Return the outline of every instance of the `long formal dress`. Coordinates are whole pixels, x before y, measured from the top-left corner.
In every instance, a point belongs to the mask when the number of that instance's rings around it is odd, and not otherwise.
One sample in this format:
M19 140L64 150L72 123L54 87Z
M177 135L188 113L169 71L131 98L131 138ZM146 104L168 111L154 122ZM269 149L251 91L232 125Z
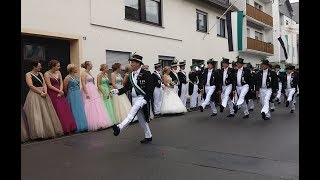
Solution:
M22 106L21 109L21 142L25 142L28 141L30 137L29 136L29 131L27 125L25 112L24 111Z
M108 96L108 98L103 97L103 94L100 92L101 95L105 106L108 112L113 124L117 124L117 122L115 116L112 100L112 97L110 93L109 86L109 78L107 77L102 77L100 83L103 90Z
M88 123L87 121L85 112L82 98L80 90L80 82L78 77L77 76L74 78L69 75L69 81L67 89L68 89L67 98L68 101L73 115L77 126L77 132L81 132L89 130L88 129Z
M31 89L28 93L23 109L26 114L28 127L29 129L30 139L47 138L54 137L59 135L63 135L63 130L58 117L51 100L49 96L42 97L40 94L34 92ZM43 80L40 74L36 76L31 76L32 78L33 85L42 91L43 89L42 84Z
M163 114L170 114L183 113L188 111L179 97L175 92L173 87L167 86L165 86L163 92L163 99L162 101L160 113ZM172 82L172 78L169 76L167 76L167 82Z
M48 95L49 95L53 105L59 118L61 124L63 129L64 133L67 133L75 131L77 128L77 126L74 118L70 108L69 104L66 99L64 95L63 95L59 97L57 96L58 94L57 92L48 88ZM60 89L60 80L53 76L55 75L50 75L50 79L51 85L58 89Z
M87 100L86 95L83 89L81 90L82 100L83 98L85 112L88 123L88 130L91 131L95 131L99 129L103 129L109 127L113 125L108 113L107 112L106 108L105 108L101 97L94 83L94 79L92 76L88 75L86 78L86 89L88 94L90 98L88 99Z
M113 104L114 108L115 116L117 123L121 123L127 116L129 113L131 108L131 104L126 94L119 95L115 94L112 95ZM122 82L123 80L120 74L116 75L115 76L116 80L116 84L118 88L119 89L121 89L123 87Z

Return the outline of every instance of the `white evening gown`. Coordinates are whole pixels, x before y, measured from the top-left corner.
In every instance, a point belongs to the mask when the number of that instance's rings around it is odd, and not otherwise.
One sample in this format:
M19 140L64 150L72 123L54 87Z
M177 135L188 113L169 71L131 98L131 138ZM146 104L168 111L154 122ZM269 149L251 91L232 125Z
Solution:
M187 112L187 110L183 103L177 94L175 93L173 88L166 86L163 91L163 99L162 101L160 113L163 114L171 114L182 113ZM171 77L167 77L169 82L172 82L172 78Z

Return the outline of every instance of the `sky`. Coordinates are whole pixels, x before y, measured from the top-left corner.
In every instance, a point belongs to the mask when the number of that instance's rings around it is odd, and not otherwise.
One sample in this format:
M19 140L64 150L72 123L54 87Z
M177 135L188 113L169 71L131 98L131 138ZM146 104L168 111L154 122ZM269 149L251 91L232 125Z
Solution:
M291 2L289 3L299 2L299 0L288 0Z

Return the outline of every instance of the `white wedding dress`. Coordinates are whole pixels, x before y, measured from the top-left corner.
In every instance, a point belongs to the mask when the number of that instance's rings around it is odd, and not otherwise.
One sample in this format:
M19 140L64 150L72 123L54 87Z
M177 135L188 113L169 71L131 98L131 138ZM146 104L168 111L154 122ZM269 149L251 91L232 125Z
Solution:
M177 94L175 93L173 88L168 86L165 86L163 92L163 99L162 101L160 113L163 114L172 114L188 112L186 108ZM172 82L172 78L169 76L168 75L167 80L168 82Z

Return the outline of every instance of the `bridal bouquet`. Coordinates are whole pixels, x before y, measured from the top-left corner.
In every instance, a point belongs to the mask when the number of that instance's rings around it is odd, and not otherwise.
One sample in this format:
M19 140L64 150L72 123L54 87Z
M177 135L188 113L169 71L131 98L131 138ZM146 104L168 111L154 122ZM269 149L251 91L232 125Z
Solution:
M169 84L171 87L175 87L174 86L176 83L173 81L169 82Z

